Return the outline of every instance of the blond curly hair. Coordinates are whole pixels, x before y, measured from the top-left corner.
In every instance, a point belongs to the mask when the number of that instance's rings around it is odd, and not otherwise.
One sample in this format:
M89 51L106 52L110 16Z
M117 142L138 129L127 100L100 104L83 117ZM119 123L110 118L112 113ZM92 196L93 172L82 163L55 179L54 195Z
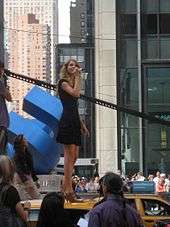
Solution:
M70 76L67 69L69 64L71 61L75 62L76 67L80 68L80 66L78 62L74 59L70 59L65 63L64 63L60 70L60 80L63 79L67 80L69 83L71 78ZM56 94L58 97L58 86L59 80L56 87L57 88L56 90Z
M80 66L78 62L74 59L70 59L65 63L64 63L60 71L60 79L64 79L68 80L69 83L70 77L67 70L69 63L72 61L75 63L76 67L80 68Z

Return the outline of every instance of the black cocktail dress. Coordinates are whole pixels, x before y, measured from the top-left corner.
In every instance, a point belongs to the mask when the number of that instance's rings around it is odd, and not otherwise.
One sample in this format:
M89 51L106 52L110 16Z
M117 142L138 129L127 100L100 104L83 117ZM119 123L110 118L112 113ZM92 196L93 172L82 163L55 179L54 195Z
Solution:
M64 81L68 82L67 80L61 79L58 84L58 93L62 103L63 107L63 111L62 116L59 123L58 133L57 138L57 142L67 145L72 144L79 146L81 145L81 128L80 119L78 111L78 98L72 96L66 92L62 89L62 84Z

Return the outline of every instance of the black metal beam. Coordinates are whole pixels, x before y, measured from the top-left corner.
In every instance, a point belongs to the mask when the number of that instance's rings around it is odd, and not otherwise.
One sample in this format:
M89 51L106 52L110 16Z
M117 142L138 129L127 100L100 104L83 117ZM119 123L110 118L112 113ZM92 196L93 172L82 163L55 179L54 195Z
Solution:
M118 111L127 113L128 114L150 121L150 122L164 125L170 127L170 121L166 121L159 118L150 114L148 114L131 109L119 106L115 104L102 100L92 97L87 96L85 95L81 95L80 98L82 99L98 105L113 109ZM50 90L56 90L56 85L51 84L46 82L29 77L19 74L17 74L8 70L5 69L5 73L7 77L10 77L21 80L28 83L35 84L35 85L43 87Z

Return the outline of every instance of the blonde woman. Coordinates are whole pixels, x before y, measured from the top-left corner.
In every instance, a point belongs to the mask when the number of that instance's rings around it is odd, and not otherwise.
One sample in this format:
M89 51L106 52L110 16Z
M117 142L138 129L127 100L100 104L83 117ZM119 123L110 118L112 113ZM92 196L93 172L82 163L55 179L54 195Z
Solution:
M25 211L20 201L20 197L17 190L16 189L13 185L14 170L14 166L13 163L7 156L1 155L0 158L0 208L0 223L4 226L8 227L19 226L25 226L24 223L26 223L28 216L28 211ZM23 225L19 224L18 222L19 220L13 218L18 216L23 221ZM29 209L30 205L28 202L26 205L25 203L25 207Z
M80 97L80 93L81 73L80 67L77 61L73 59L71 59L65 63L61 69L60 74L61 78L58 84L58 93L62 103L63 107L63 113L59 123L59 127L57 139L57 142L64 144L64 183L63 188L66 200L72 202L78 202L79 200L77 199L72 187L72 176L74 165L78 157L79 149L80 144L81 146L81 132L89 136L89 132L84 123L79 117L78 108L78 98Z

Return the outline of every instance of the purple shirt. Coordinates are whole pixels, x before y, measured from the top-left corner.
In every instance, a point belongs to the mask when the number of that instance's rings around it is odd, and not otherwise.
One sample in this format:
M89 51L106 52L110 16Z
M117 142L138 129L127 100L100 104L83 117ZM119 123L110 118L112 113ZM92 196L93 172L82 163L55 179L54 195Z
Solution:
M104 202L98 205L90 211L89 215L90 215L88 226L89 227L128 227L126 226L133 227L139 227L144 226L141 224L141 220L135 209L126 204L126 207L124 208L122 200L113 196L108 196L107 200ZM129 225L124 225L127 224Z
M5 84L4 78L1 75L0 78L0 127L2 126L6 128L10 127L9 126L9 117L7 108L5 98L6 89Z

